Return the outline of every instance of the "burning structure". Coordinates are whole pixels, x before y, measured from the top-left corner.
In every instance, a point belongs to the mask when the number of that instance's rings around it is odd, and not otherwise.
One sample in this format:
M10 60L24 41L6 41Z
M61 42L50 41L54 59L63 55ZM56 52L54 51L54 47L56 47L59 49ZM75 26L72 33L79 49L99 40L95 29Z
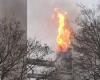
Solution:
M71 42L72 36L73 38L72 30L69 23L68 19L69 17L67 12L62 12L64 11L60 12L59 9L55 8L55 15L57 19L58 23L58 29L57 42L57 50L62 52L63 51L69 48L70 48Z
M60 10L56 8L55 11L55 15L57 19L58 27L57 43L57 51L58 55L57 53L57 59L55 64L57 69L58 77L60 80L72 80L72 59L71 54L72 56L71 51L71 42L73 35L73 33L69 23L68 18L69 17L67 12L60 11Z
M72 80L73 76L72 78L72 59L71 54L72 56L71 51L71 40L73 36L72 30L68 21L68 14L67 12L59 11L59 9L55 9L55 16L58 24L58 28L57 43L57 56L56 60L52 61L48 61L36 59L29 59L28 63L30 64L28 65L36 65L40 67L40 66L49 67L49 70L44 74L43 75L40 71L40 73L35 73L34 75L34 72L32 72L28 74L28 78L35 78L37 80L45 80L43 79L50 80ZM42 53L47 54L49 48L43 47L44 48L37 48L36 51L38 50L41 54L41 49L42 49ZM34 71L34 69L31 70ZM40 45L38 46L40 47Z

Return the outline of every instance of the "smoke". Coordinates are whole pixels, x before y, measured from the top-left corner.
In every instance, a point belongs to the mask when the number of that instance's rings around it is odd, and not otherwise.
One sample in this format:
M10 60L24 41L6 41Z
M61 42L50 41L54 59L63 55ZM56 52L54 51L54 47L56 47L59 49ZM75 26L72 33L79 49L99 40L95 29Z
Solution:
M78 12L79 11L76 5L75 0L30 0L26 1L28 2L28 21L27 19L28 23L28 38L32 37L31 38L37 37L40 41L41 39L41 42L49 44L50 46L54 48L56 47L56 43L57 29L58 28L57 24L53 21L51 17L53 13L54 9L55 8L59 8L65 11L68 11L69 15L70 15L71 19L75 19L74 18Z

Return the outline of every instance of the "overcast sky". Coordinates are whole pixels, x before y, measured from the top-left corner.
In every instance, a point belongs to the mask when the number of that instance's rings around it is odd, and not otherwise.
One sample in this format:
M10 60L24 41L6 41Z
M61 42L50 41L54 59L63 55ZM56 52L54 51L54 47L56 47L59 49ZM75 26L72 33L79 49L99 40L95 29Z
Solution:
M57 47L56 46L56 43L57 29L58 28L56 23L53 21L51 17L53 13L54 8L59 8L65 11L68 11L69 14L71 19L73 20L74 17L78 14L79 10L79 9L76 5L77 3L81 3L88 6L89 7L95 7L97 3L98 0L27 0L27 5L28 3L27 8L28 9L27 14L28 23L27 30L28 38L33 38L35 37L43 43L46 43L53 48ZM76 27L75 25L74 28Z

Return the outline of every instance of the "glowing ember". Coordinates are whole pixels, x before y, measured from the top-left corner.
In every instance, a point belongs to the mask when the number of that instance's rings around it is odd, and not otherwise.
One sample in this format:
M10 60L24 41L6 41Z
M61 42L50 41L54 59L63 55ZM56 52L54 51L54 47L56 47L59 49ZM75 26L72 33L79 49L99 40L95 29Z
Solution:
M57 42L57 47L59 51L63 51L69 48L71 43L72 31L70 26L68 22L68 13L66 12L61 12L57 9L55 9L56 17L58 21L58 29Z

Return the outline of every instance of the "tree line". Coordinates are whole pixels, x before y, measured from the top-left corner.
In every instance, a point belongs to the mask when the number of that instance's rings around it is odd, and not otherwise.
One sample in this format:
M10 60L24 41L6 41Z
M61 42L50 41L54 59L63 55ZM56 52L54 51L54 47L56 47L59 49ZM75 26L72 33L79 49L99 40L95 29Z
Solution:
M27 74L32 70L31 75L32 73L34 78L35 76L37 80L59 80L58 77L57 69L55 65L54 66L52 62L44 60L44 57L48 55L53 52L54 52L47 44L43 45L38 41L34 39L35 40L27 40L26 33L21 27L22 26L20 21L18 21L14 18L8 19L9 18L5 17L1 19L0 20L0 76L1 80L22 80L29 79L26 77L31 76ZM72 80L99 80L100 78L100 18L100 10L98 6L98 9L90 9L84 6L80 6L81 8L81 14L75 19L76 23L79 28L75 33L74 39L72 43L72 47L73 53L71 54L77 53L78 55L74 57L72 57L72 73L71 75L73 76ZM39 66L37 65L41 65L46 66L42 69L44 69L48 66L49 69L46 71L42 71L42 73L40 74L35 74L36 66ZM51 66L52 64L53 66L53 67ZM67 60L66 63L67 65ZM29 65L32 64L34 65ZM67 67L66 65L65 67ZM34 59L31 59L32 58Z

